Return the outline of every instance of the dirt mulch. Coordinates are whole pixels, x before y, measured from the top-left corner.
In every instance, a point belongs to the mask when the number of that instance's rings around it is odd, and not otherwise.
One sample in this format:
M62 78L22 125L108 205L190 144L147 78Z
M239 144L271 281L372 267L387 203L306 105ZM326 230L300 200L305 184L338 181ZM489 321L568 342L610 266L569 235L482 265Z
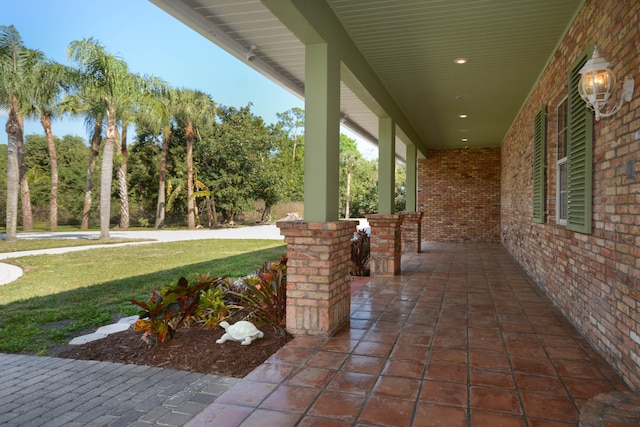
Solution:
M222 328L215 330L196 328L177 330L172 339L153 347L149 346L141 340L142 333L129 330L109 335L102 339L73 347L58 354L58 357L86 360L94 360L169 368L241 378L245 376L282 347L285 343L291 339L290 335L283 336L274 327L266 326L259 329L265 334L263 338L254 340L249 346L243 346L238 342L228 341L223 344L216 344L216 340L220 338L225 332Z

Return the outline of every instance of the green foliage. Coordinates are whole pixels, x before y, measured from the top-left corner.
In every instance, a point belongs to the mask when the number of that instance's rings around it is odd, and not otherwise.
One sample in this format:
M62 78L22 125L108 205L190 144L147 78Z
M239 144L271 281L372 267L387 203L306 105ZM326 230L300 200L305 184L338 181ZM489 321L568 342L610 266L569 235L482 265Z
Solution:
M235 291L234 293L244 302L244 306L250 313L249 317L256 319L259 324L269 324L279 329L284 333L284 324L286 320L286 269L287 257L283 256L279 262L265 263L262 268L258 273L259 281L245 281L246 290L242 292Z
M220 279L207 275L198 275L191 286L185 277L180 278L176 286L169 287L160 292L154 289L147 301L129 300L144 310L140 314L140 319L134 324L134 330L143 332L142 340L151 345L164 342L172 337L174 332L198 307L201 294L204 290L208 289Z
M360 230L356 234L356 238L351 243L351 274L355 276L370 276L370 271L368 265L370 257L370 238L366 231Z
M212 329L218 326L220 322L229 320L233 313L233 309L241 308L227 300L228 288L219 284L202 292L199 303L198 308L192 317L193 321L200 323L209 328Z

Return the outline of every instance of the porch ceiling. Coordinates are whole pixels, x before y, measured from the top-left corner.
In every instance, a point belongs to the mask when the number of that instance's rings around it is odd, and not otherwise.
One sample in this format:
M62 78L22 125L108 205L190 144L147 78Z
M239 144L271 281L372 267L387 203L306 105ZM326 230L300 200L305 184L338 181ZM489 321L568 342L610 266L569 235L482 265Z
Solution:
M375 74L407 120L410 129L401 129L397 138L407 140L406 134L417 136L421 141L414 141L419 148L447 148L499 146L531 89L584 0L306 0L326 3ZM221 47L302 98L304 91L304 45L294 33L297 23L273 12L278 2L253 0L150 0L166 11ZM375 143L378 133L376 103L344 68L341 90L341 112L347 116L345 125ZM246 61L245 55L251 46L255 46L255 61ZM466 65L454 64L455 58L469 58ZM305 4L299 0L279 0L288 3ZM403 157L404 147L398 147L398 156Z

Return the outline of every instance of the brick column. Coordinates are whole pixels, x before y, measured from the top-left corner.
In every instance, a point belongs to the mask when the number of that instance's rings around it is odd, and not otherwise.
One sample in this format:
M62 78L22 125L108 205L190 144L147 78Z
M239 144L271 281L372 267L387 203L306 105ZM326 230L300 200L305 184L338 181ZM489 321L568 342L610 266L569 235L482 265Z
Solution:
M313 222L303 221L279 221L277 225L287 244L287 301L286 328L292 335L317 335L330 336L349 323L350 315L350 279L349 270L351 262L351 243L358 221Z
M423 214L422 212L403 212L403 218L401 227L402 229L402 254L411 253L421 253L421 221Z
M371 275L395 275L400 274L401 268L401 259L402 251L401 242L402 234L401 229L402 219L405 214L374 214L366 216L368 222L371 229L370 252Z

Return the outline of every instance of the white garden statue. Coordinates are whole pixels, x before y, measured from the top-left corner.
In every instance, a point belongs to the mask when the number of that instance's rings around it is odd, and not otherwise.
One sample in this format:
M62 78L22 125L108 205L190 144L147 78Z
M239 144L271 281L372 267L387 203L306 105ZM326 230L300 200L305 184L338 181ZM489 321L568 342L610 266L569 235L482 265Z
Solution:
M264 334L254 326L255 325L248 321L239 321L232 325L224 321L219 324L226 332L221 338L216 341L216 343L221 344L229 340L240 342L243 345L249 345L255 338L263 338Z

